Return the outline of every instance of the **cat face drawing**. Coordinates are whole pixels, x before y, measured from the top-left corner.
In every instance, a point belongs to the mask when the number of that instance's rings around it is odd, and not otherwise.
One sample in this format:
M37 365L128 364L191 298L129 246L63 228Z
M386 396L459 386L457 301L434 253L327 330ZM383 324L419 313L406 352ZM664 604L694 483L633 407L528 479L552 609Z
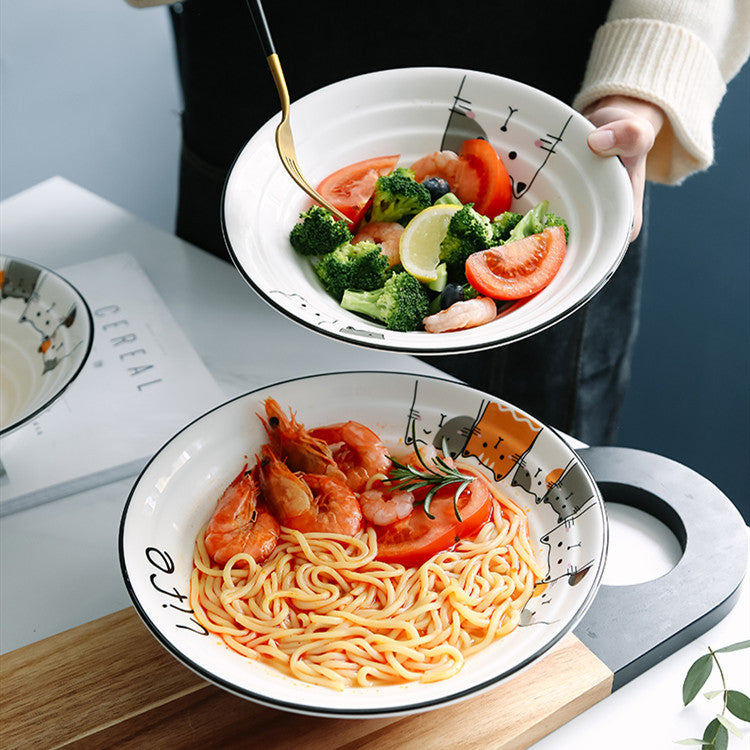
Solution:
M530 450L543 428L539 423L509 406L495 402L488 402L472 429L471 434L463 450L464 457L473 456L484 466L492 471L497 481L509 476L521 460Z
M580 462L572 459L568 465L557 480L551 483L548 490L541 499L536 501L549 505L557 513L558 523L578 513L592 497L590 482Z
M76 320L77 310L75 304L61 314L52 304L45 301L41 289L46 277L38 270L16 261L10 261L6 266L2 281L2 289L4 297L14 297L26 301L18 319L19 323L30 325L39 336L39 345L37 350L42 356L42 374L52 371L62 359L71 355L81 342L77 342L72 345L67 336L65 330L70 328Z
M544 606L551 604L560 586L564 585L561 579L558 580L537 584L532 598L528 601L521 613L519 622L519 626L524 627L535 625L551 625L558 621L559 618L550 618L546 610L551 609Z
M413 445L415 438L418 444L430 444L437 448L442 449L444 440L451 454L456 455L460 453L469 438L475 419L471 416L464 415L458 416L449 416L445 411L429 416L420 407L419 390L421 382L415 381L412 396L404 424L403 443L408 446Z
M555 483L559 481L564 472L564 466L550 468L547 456L556 455L556 436L552 430L546 429L539 433L534 443L534 451L528 450L520 457L513 472L510 476L511 486L519 488L533 497L536 504L540 503Z
M8 260L1 273L0 286L0 299L11 298L20 298L27 302L30 300L36 288L41 273L40 269L15 260Z
M571 550L582 545L582 541L571 531L586 512L597 507L597 503L593 499L552 529L544 534L539 541L544 545L547 562L547 575L543 582L548 582L566 579L569 585L573 586L580 582L594 563L593 557L587 554L585 549L581 548L577 556L581 562L571 563ZM579 539L575 542L571 541L575 538Z

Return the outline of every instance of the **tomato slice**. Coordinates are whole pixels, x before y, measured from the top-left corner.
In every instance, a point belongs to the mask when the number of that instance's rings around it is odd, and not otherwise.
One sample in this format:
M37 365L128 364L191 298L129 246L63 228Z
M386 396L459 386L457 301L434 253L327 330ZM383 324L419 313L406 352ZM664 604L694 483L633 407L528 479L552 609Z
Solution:
M504 164L495 150L489 142L483 139L470 139L463 142L458 158L451 152L436 152L420 159L412 165L416 179L420 182L429 177L436 177L444 179L449 183L452 191L462 203L473 203L476 210L492 219L510 208L512 199L512 188L510 178Z
M458 508L462 521L458 521L454 509L455 486L441 489L432 500L429 511L435 518L429 518L421 505L416 506L409 516L395 523L378 529L378 559L387 562L395 562L411 567L417 567L438 552L451 548L462 538L471 538L490 517L492 508L490 492L484 480L476 479L462 493L458 501Z
M503 162L490 143L482 139L472 139L464 142L460 156L480 177L480 184L478 193L473 200L467 198L464 202L474 202L474 209L480 213L492 218L510 209L512 198L512 188L510 178Z
M536 293L548 285L557 273L563 261L566 250L565 230L559 225L524 238L482 251L474 253L467 259L465 268L467 280L480 293L495 299L506 300L520 299Z
M348 218L352 224L356 225L364 215L373 194L378 177L385 175L393 171L397 165L400 155L390 155L368 159L344 167L325 177L317 187L317 191Z

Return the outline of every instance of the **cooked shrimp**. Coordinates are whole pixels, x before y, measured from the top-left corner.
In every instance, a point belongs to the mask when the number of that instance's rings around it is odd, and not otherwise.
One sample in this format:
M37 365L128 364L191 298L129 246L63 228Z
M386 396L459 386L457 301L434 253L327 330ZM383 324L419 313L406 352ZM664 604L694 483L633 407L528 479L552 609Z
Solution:
M298 471L343 477L333 457L330 447L325 440L314 437L305 429L304 425L296 421L295 413L290 410L289 418L283 413L278 403L272 398L267 398L264 402L267 420L258 414L263 422L275 453L280 458L284 460L291 471Z
M354 237L352 241L355 244L361 241L370 241L380 245L382 251L388 258L390 268L400 263L400 254L399 249L401 236L404 230L403 226L396 222L371 222L363 226Z
M456 185L463 165L457 154L452 151L446 150L444 151L437 151L422 157L412 164L410 168L414 172L416 181L421 182L430 177L441 177L446 180L452 186Z
M359 492L371 477L377 474L385 474L389 471L391 464L386 447L375 432L360 423L353 421L348 421L311 429L310 434L333 447L333 456L338 466L346 477L346 481L350 488Z
M362 515L358 499L341 477L308 473L294 473L275 454L270 445L263 445L258 463L259 480L264 499L282 525L304 532L326 532L354 535L361 529Z
M473 299L458 301L446 309L424 318L423 322L426 332L437 333L465 329L479 326L490 322L496 318L497 310L495 301L487 297L477 297Z
M280 460L270 445L262 445L261 453L257 460L259 485L264 499L268 506L280 522L285 525L289 525L289 520L295 517L309 512L314 503L313 494L308 486L299 475L291 471L284 461Z
M260 488L255 470L248 471L246 466L222 493L207 527L204 540L207 551L217 565L223 565L237 553L248 553L259 563L266 559L276 546L280 531L279 524L260 499Z
M384 526L389 525L410 515L413 509L415 500L413 493L407 490L388 491L385 487L375 487L372 489L366 490L359 495L359 500L363 515L371 524Z
M287 521L290 527L302 532L322 532L344 534L353 536L359 532L362 526L362 512L358 498L344 482L336 477L313 474L304 474L302 478L311 491L314 501L308 511Z

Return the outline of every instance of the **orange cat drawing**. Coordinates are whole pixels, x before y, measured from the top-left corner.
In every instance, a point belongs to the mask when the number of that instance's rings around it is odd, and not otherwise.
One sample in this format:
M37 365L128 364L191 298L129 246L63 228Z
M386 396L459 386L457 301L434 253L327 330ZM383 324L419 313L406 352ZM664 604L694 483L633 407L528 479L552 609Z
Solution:
M463 456L475 456L482 464L493 472L497 481L508 476L522 456L528 451L543 428L539 423L507 406L493 402L489 402L473 428L472 433L463 450Z

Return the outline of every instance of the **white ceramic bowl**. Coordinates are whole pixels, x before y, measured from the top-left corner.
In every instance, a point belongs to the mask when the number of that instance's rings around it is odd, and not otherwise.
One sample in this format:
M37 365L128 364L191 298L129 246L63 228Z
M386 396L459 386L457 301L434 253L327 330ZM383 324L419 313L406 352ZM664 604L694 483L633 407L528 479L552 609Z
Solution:
M0 409L0 435L4 435L24 425L50 406L76 378L87 360L93 341L93 321L87 302L72 285L53 271L26 260L5 256L0 256Z
M174 656L204 678L233 693L276 708L315 715L372 717L425 711L470 697L507 679L542 656L576 625L594 598L604 568L608 534L603 500L588 470L558 434L512 406L454 381L401 373L347 372L291 380L254 391L212 410L177 433L149 463L133 486L122 516L119 545L122 572L134 605L151 632ZM418 439L433 440L439 447L445 435L452 452L459 451L494 471L507 494L527 511L535 552L550 585L527 605L520 628L467 661L459 674L439 683L346 689L342 692L300 682L261 663L248 661L213 637L202 634L187 605L195 537L212 514L217 497L267 437L256 414L267 396L273 396L283 408L290 406L308 427L353 418L379 431L387 445L395 446L409 434L414 420Z
M291 118L298 160L305 176L314 185L337 168L371 157L400 153L403 166L430 152L447 148L456 151L467 137L485 137L499 152L513 180L515 211L524 212L543 199L569 223L571 235L565 260L553 282L534 298L487 325L470 330L441 334L387 331L382 325L343 310L322 288L307 259L299 257L289 244L289 232L310 200L285 172L276 150L274 134L279 118L272 119L255 134L237 157L225 185L222 218L226 242L234 262L250 286L273 307L306 327L339 340L372 348L421 354L444 354L483 349L515 341L555 324L591 299L614 273L628 245L633 219L633 197L627 173L617 157L604 159L593 155L585 141L593 125L561 101L526 85L493 75L459 69L419 68L386 71L347 79L306 96L293 104Z

